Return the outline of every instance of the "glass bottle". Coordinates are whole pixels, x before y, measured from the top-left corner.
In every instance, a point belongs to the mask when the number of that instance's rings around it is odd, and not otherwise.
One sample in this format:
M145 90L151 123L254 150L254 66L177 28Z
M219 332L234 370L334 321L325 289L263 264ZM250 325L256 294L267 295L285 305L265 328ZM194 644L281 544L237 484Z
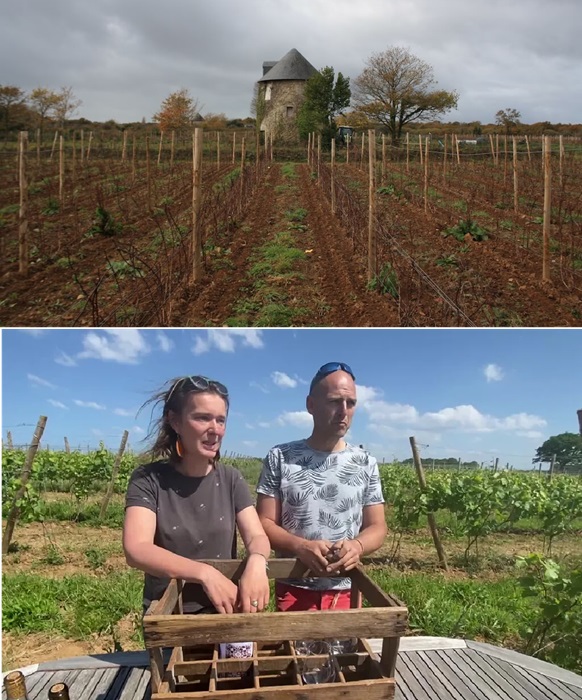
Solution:
M69 689L66 683L60 681L59 683L52 685L49 690L48 695L49 700L69 700Z
M28 700L28 694L26 689L25 678L21 671L14 671L7 674L4 678L4 688L5 686L7 700Z

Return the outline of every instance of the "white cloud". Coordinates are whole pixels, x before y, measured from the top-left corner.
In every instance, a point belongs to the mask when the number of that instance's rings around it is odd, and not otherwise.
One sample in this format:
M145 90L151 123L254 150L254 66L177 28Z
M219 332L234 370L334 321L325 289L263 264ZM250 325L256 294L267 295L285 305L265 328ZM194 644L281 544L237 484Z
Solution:
M374 400L379 398L381 395L380 391L372 387L368 387L364 385L356 384L356 393L359 407Z
M106 406L99 404L95 402L87 402L79 400L74 400L74 403L78 406L87 408L91 408L97 410L105 410Z
M279 426L283 426L290 425L303 428L306 427L311 427L313 424L313 417L306 411L297 411L295 412L285 412L278 417L276 421Z
M17 330L21 331L19 332L25 333L34 337L38 337L46 333L48 329L32 328L21 328Z
M266 429L271 427L271 424L268 422L259 422L258 425L261 428Z
M242 346L258 349L264 346L262 338L262 331L251 329L208 329L205 335L196 335L195 344L192 350L195 355L199 355L209 351L215 349L221 352L234 352L236 347L236 341L240 339Z
M543 438L544 434L541 432L531 430L533 431L520 431L516 432L516 436L532 439L540 440Z
M504 375L502 368L495 364L491 363L486 366L483 371L486 378L487 382L500 381L503 379Z
M34 374L28 373L27 377L33 385L45 387L54 389L57 388L54 384Z
M130 417L134 417L136 413L136 411L125 409L119 408L115 408L117 409L114 409L113 413L120 416Z
M249 384L250 388L255 388L259 390L263 393L268 394L270 393L268 389L262 385L257 382L253 381L249 382Z
M53 399L48 399L48 402L52 405L57 408L68 410L69 410L67 406L61 402Z
M282 388L295 388L298 384L297 380L293 379L283 372L276 371L271 374L271 378L274 384Z
M77 364L76 360L61 350L59 354L55 359L56 363L67 367L76 366Z
M163 331L158 331L156 338L158 345L159 349L164 352L168 352L174 348L174 343Z
M89 358L126 364L137 364L142 356L150 352L150 348L140 330L131 328L121 328L119 329L106 329L100 332L92 331L86 334L83 339L83 351L78 354L78 358Z
M146 431L139 426L133 426L135 427L131 428L131 432L139 435L146 433L144 432Z
M248 441L242 441L242 444L247 447L252 448L256 447L258 443L257 441L250 441L246 440Z
M100 429L92 428L91 431L91 433L97 437L103 437L103 433Z

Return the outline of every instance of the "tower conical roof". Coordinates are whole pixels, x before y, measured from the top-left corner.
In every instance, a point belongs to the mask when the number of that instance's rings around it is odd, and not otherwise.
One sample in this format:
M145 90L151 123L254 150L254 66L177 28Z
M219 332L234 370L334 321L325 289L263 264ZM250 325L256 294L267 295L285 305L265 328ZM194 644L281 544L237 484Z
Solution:
M297 49L292 49L281 59L264 75L260 78L258 82L267 82L279 80L306 80L312 76L317 70L312 64L307 61Z

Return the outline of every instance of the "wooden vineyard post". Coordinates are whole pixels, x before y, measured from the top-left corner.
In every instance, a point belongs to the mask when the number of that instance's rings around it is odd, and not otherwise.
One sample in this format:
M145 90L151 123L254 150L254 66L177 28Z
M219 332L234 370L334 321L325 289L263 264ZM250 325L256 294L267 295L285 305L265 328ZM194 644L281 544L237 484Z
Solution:
M351 140L351 136L347 135L346 138L346 164L349 164L350 148Z
M517 143L517 139L514 135L513 140L513 170L514 192L514 212L518 213L519 206L518 197L518 162Z
M235 164L236 160L236 132L234 132L233 135L233 139L232 158L232 163Z
M564 148L563 135L559 135L559 174L560 188L563 183L563 170L564 152Z
M423 144L422 135L419 135L419 162L422 167L423 164Z
M332 138L331 143L331 165L330 170L331 192L331 210L333 216L336 212L335 185L335 159L336 145L335 138Z
M151 182L150 159L150 138L147 134L145 139L146 157L146 172L147 194L147 203L148 209L151 209Z
M386 149L385 134L382 134L382 157L381 182L382 186L385 182L386 170Z
M444 141L443 162L443 181L447 180L446 179L446 175L447 153L447 146L448 136L446 133L444 136Z
M158 150L157 165L160 166L161 161L162 149L164 133L162 130L160 133L160 137Z
M40 161L41 141L41 132L40 128L37 128L36 133L36 143L37 161L37 165L40 165Z
M83 166L85 154L84 153L84 131L85 130L81 129L80 146L80 160L81 166Z
M28 272L28 192L27 169L28 131L21 131L19 141L19 186L20 194L19 217L19 273L26 276Z
M220 168L220 133L221 132L217 131L217 170L221 169Z
M361 149L360 158L360 170L364 169L363 168L363 162L365 146L365 132L363 132L362 135Z
M556 454L553 454L551 460L549 469L548 474L548 480L551 481L553 477L554 469L555 464Z
M460 158L460 153L459 140L457 135L455 135L455 147L457 159L457 164L459 167L461 163Z
M62 205L63 201L64 185L64 138L62 133L59 138L59 201Z
M100 522L104 519L114 488L115 483L119 470L129 434L127 430L124 430L119 450L112 468L111 478L107 488L107 490L102 503L99 516Z
M507 139L507 134L505 134L504 137L504 184L505 184L507 180L508 160Z
M322 138L321 134L318 134L317 145L317 179L318 185L320 182L321 159L321 154Z
M7 445L8 449L13 449L13 443L11 431L8 431L7 434Z
M407 174L410 172L409 165L410 160L409 155L409 150L410 146L409 141L409 134L407 131L406 136L406 170Z
M65 435L64 440L65 453L70 454L70 445L67 437Z
M495 153L496 151L495 160L495 165L498 166L499 164L499 134L495 134Z
M89 131L89 136L87 150L86 160L89 161L93 136L93 131Z
M49 160L52 161L59 133L60 132L56 131L53 140L50 156Z
M550 281L550 263L549 246L550 232L551 210L551 180L552 176L551 167L551 137L543 136L544 148L544 199L543 222L543 248L542 271L542 277L543 281Z
M242 212L244 207L244 200L243 202L244 194L245 165L246 159L246 138L242 137L241 145L240 172L240 178L239 176L240 185L239 211Z
M270 160L273 161L274 157L273 153L274 153L273 147L274 137L274 133L272 130L269 135L270 141Z
M525 137L526 146L528 155L528 161L531 162L531 153L529 137L527 134Z
M308 134L307 153L307 161L308 167L310 164L311 146L311 142L312 134L310 131Z
M499 463L499 457L497 457L495 458L494 467L494 472L497 472Z
M76 198L76 131L73 131L72 138L72 153L71 157L72 171L71 180L72 178L72 186L71 184L72 190L73 198Z
M20 513L20 507L18 504L23 497L26 491L26 486L31 474L33 461L43 434L47 420L47 416L40 416L30 445L24 463L20 478L20 485L14 495L11 507L8 516L2 542L2 551L3 555L7 554L15 526Z
M170 168L172 169L174 164L175 144L175 130L172 130L171 135L170 159Z
M447 572L448 566L445 552L441 542L436 523L434 513L427 511L427 517L433 540L436 548L440 563ZM410 436L409 440L411 445L414 463L421 491L426 491L426 480L420 457L414 436Z
M132 134L132 183L134 183L136 178L136 155L137 147L135 134Z
M375 221L376 217L376 188L375 184L376 170L376 151L375 130L371 129L368 132L369 173L369 212L368 235L368 283L375 277L377 270L377 246Z
M495 149L494 145L493 136L492 134L489 134L490 145L491 149L492 159L494 165L496 164L495 161Z
M193 282L198 281L202 274L202 244L199 218L201 199L201 169L203 145L203 129L197 127L194 132L193 147L193 185L192 206L193 226L192 230Z
M122 153L122 159L121 157L122 162L126 162L127 152L127 143L128 131L124 130L123 134Z
M429 159L429 141L428 137L425 137L425 146L424 169L424 207L425 215L428 211L428 191Z

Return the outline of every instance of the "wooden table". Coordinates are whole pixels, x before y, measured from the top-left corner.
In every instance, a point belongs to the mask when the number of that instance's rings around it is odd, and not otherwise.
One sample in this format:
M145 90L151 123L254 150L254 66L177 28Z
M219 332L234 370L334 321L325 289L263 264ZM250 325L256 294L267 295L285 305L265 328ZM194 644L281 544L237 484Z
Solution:
M396 668L396 700L582 700L582 677L553 665L516 652L485 644L464 640L424 637L405 637L401 639ZM22 669L26 676L30 700L46 700L49 687L56 682L65 681L70 687L71 700L148 700L150 696L149 655L144 651L78 657L45 662ZM381 640L370 640L373 650L379 653L381 649Z

